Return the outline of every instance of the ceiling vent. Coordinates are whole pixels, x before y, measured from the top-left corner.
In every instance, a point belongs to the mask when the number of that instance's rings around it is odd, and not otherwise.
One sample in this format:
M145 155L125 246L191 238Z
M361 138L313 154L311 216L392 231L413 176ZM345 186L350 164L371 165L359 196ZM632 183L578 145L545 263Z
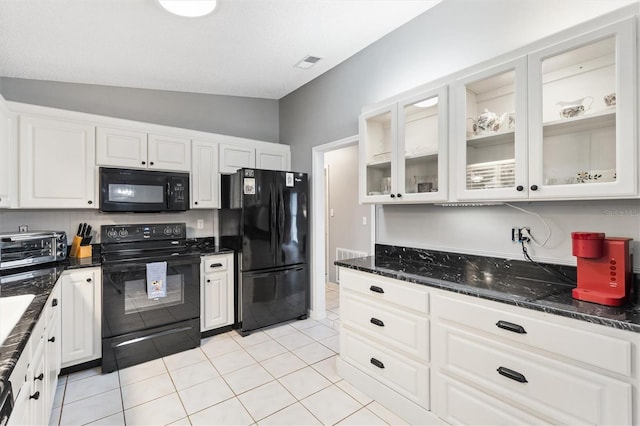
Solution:
M294 66L300 68L305 69L309 69L322 59L323 58L308 55Z

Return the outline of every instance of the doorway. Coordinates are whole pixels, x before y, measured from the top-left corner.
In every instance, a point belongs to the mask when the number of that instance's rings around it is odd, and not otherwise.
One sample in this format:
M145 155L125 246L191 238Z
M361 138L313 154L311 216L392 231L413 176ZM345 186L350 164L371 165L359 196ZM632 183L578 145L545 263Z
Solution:
M332 220L351 220L350 224L342 224L341 234L355 235L364 233L368 246L364 249L371 254L375 241L375 206L368 207L358 206L358 153L357 149L358 135L343 139L312 148L312 176L320 177L311 181L312 210L311 247L311 317L315 319L323 319L327 317L327 309L331 309L327 304L327 276L335 276L333 262L336 245L330 245L331 237ZM332 179L337 180L341 185L332 185ZM348 186L351 192L341 190ZM340 207L342 204L352 204L349 206ZM363 237L357 239L362 244Z

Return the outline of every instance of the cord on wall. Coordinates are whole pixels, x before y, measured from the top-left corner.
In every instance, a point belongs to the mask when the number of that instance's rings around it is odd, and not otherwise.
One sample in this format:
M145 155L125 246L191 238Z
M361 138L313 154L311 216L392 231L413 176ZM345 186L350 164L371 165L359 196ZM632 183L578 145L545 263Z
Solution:
M514 209L518 210L527 214L533 215L539 218L539 219L543 224L546 228L547 232L547 236L542 243L539 243L533 236L530 231L526 231L528 235L527 235L533 243L534 244L539 247L544 247L548 242L551 236L552 231L548 224L540 214L533 212L527 210L513 205L508 203L504 203L504 205L508 206Z

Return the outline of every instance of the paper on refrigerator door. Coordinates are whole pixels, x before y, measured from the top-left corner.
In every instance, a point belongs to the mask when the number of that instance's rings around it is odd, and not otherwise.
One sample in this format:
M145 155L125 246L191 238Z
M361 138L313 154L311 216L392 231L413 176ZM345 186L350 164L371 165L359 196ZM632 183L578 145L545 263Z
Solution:
M167 294L167 262L155 262L146 264L147 274L147 293L149 299L164 298Z

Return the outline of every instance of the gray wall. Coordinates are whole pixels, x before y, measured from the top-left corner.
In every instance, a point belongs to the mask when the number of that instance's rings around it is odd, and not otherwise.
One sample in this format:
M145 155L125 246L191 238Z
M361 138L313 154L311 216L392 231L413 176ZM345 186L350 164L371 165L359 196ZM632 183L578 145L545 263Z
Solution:
M325 153L325 167L328 167L328 180L329 202L328 208L332 210L334 214L328 218L329 252L328 264L332 266L336 258L336 249L340 248L368 253L371 246L371 214L369 206L358 204L358 146L354 145ZM329 267L329 281L336 282L336 270L334 266ZM366 217L366 225L363 225L363 217Z
M0 92L6 100L20 102L114 117L203 131L271 142L279 143L279 106L276 100L143 89L22 79L4 77L0 79Z
M326 73L280 100L280 142L292 146L292 165L296 170L311 172L311 147L354 135L358 132L358 116L363 106L378 102L402 92L503 54L627 4L636 3L634 0L446 0L440 4L381 39Z
M280 142L292 145L292 167L311 173L313 147L357 134L359 115L363 106L379 102L420 85L460 72L468 67L510 52L548 36L629 4L639 5L637 1L531 0L447 0L362 51L325 74L280 100ZM450 208L427 205L404 206L398 205L377 207L377 242L457 252L522 259L520 245L510 243L511 226L530 226L534 236L541 240L547 238L547 225L552 232L545 247L532 246L530 251L537 260L574 265L576 259L571 255L570 232L575 231L594 231L633 238L636 254L640 249L640 200L532 202L522 202L517 205L541 216L537 217L507 206ZM635 256L635 269L640 272L640 256Z

